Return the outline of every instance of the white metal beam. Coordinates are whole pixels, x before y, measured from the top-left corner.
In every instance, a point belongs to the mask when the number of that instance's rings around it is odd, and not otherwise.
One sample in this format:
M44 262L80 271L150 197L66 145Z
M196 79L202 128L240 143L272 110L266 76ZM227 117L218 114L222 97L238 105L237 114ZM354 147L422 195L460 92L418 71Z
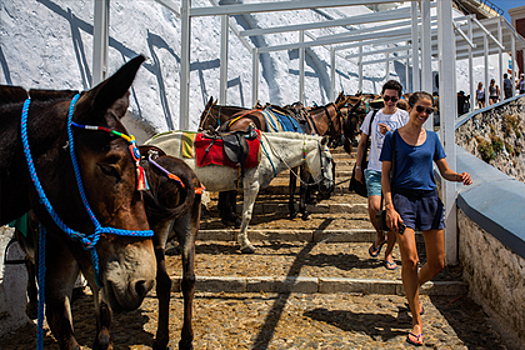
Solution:
M384 21L392 21L410 18L410 14L405 10L398 10L386 11L386 13L376 13L366 14L358 16L354 16L341 19L331 20L320 22L302 24L294 25L280 26L268 28L253 29L240 31L240 36L251 36L275 34L294 31L322 29L325 28L373 23Z
M184 130L189 129L189 109L190 59L190 35L191 19L189 15L191 5L189 0L181 0L181 50L180 73L180 98L179 125L179 129Z
M421 25L421 43L420 41L421 49L421 90L431 93L433 89L432 74L431 39L431 27L430 4L430 0L421 0L420 3ZM433 118L428 118L424 126L428 129L433 130ZM452 19L451 23L454 23Z
M441 140L444 144L445 153L447 154L447 163L454 172L456 169L455 136L455 121L457 113L456 83L455 70L455 43L452 22L452 0L441 0L438 2L439 30L439 45L440 49L439 60L439 85L441 130ZM456 203L456 184L443 180L441 185L445 208L445 260L447 265L456 264L458 260L457 238Z
M229 15L221 15L221 35L220 58L220 81L219 104L222 105L227 105L227 94L228 72L228 55L229 33Z
M175 14L177 18L180 18L180 12L181 14L180 8L179 6L175 4L172 0L154 0L167 8Z
M420 82L419 54L419 41L418 18L418 4L415 2L411 2L411 16L412 20L411 29L412 53L413 57L412 58L412 81L413 91L418 91L421 89Z
M99 83L105 80L108 71L109 29L110 0L95 0L94 7L94 21L93 44L93 73L92 86L96 86Z
M192 8L189 16L194 17L201 16L232 15L249 14L265 12L272 12L298 10L304 10L314 8L322 8L352 6L390 3L399 2L396 0L325 0L321 1L315 0L303 0L299 1L288 1L272 2L245 4L226 5L217 7L206 7Z

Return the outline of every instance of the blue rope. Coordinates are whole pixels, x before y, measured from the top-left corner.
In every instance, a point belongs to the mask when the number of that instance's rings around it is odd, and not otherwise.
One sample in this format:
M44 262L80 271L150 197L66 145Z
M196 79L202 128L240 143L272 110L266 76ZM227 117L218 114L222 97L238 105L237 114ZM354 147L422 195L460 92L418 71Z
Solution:
M43 350L43 325L44 321L45 287L45 234L46 234L44 226L40 224L39 237L39 256L38 279L38 310L37 333L37 350Z
M95 246L99 239L101 234L105 233L128 236L150 237L154 234L152 230L139 231L118 229L109 227L102 227L91 210L86 197L82 183L78 165L73 148L74 148L73 135L71 129L71 125L75 104L81 95L77 94L71 102L68 115L68 129L69 143L71 150L71 157L81 197L89 216L95 227L95 231L92 235L87 235L71 229L63 222L55 211L46 196L37 175L30 151L27 133L27 120L29 107L31 100L27 99L24 103L22 114L21 130L24 152L28 166L31 178L34 184L40 198L40 202L44 205L58 227L59 227L72 238L80 242L85 250L90 250L93 265L95 274L95 280L98 286L102 286L100 278L99 261Z

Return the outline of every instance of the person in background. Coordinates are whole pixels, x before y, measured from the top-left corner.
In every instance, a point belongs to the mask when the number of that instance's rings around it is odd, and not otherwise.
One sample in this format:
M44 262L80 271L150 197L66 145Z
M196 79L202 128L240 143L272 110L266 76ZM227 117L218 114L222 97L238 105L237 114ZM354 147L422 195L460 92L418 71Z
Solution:
M519 94L525 94L525 75L523 72L520 76L520 79L518 83L517 88L519 90Z
M485 91L483 87L483 83L479 81L478 86L476 92L476 97L478 108L483 108L486 106L485 101Z
M491 105L496 103L499 101L500 91L499 86L495 84L495 79L491 79L489 87L489 105Z
M418 346L423 345L423 327L421 315L425 312L419 300L419 287L436 276L444 267L445 254L444 241L444 207L437 193L433 167L435 162L442 178L448 181L460 182L469 186L472 182L470 175L466 172L459 174L450 169L445 159L446 155L435 131L424 130L423 125L433 112L431 95L425 92L415 92L409 100L409 122L395 132L387 132L380 158L382 162L382 186L385 199L386 220L389 228L396 232L401 254L402 266L402 279L405 293L412 315L412 328L407 337L407 343ZM418 254L416 246L415 230L421 230L425 241L427 262L418 270ZM393 153L395 151L395 173L390 177ZM394 150L392 149L394 136L396 141ZM399 229L404 226L404 233L400 234Z
M397 101L399 102L396 103L396 107L402 110L407 111L408 107L408 102L404 99L403 98Z
M356 164L361 164L363 159L369 138L371 140L369 156L369 161L367 169L360 169L360 166L356 166L355 174L356 180L366 184L368 193L368 207L370 219L377 233L377 237L370 247L368 252L371 257L378 257L384 244L388 243L385 253L384 267L389 270L393 270L397 268L392 255L396 237L393 231L386 236L384 232L378 229L375 217L381 205L381 164L379 160L385 134L390 130L396 129L406 124L408 120L408 113L398 108L395 104L400 100L402 93L402 87L400 83L393 80L388 80L382 87L381 97L384 102L384 107L380 110L370 112L365 118L361 125L361 135L357 151L356 160ZM372 126L369 124L374 115Z
M504 93L505 99L511 98L513 95L513 93L514 89L513 89L511 80L508 78L508 74L506 72L503 76L504 79L503 82Z
M458 117L468 112L469 107L467 105L470 96L466 96L464 91L462 90L458 92L457 97L457 103Z

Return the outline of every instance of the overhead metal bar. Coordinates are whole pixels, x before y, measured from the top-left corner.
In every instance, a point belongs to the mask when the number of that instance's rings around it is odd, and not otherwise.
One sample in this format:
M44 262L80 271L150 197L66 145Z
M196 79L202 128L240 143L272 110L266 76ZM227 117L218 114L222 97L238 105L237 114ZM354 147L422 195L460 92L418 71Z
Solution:
M418 4L412 1L411 6L411 17L413 20L411 26L411 39L413 47L412 52L412 63L413 61L412 70L412 90L415 91L420 90L420 80L419 57L419 37L418 24L415 19L418 18Z
M411 50L413 45L409 44L407 45L394 47L380 50L368 51L365 53L361 53L353 54L345 56L346 59L356 58L360 57L364 55L372 55L377 54L394 52L406 50Z
M255 29L240 31L240 36L251 36L275 34L294 31L322 29L326 28L343 26L356 25L386 21L400 20L410 18L408 10L401 9L399 10L385 11L386 13L376 13L350 17L341 19L331 20L320 22L302 24L294 25L280 26L268 28Z
M472 20L491 40L503 50L505 50L504 46L491 34L491 32L486 29L484 25L479 22L476 18L473 18Z
M412 57L413 56L410 54L399 56L384 58L374 60L364 61L362 63L363 65L367 65L381 63L389 61L401 60L403 59L410 58Z
M225 5L217 7L208 7L192 8L190 14L191 17L201 16L234 15L249 14L265 12L272 12L298 10L304 10L314 8L322 8L367 5L391 3L400 2L396 0L325 0L321 1L317 0L303 0L299 1L293 1L271 2L247 4Z
M155 1L164 6L174 13L178 18L180 18L181 10L180 12L180 7L177 5L171 0L155 0Z
M433 90L432 68L431 45L431 27L430 4L430 0L421 0L419 3L420 7L421 23L420 45L421 49L421 88L423 91L432 92ZM432 131L434 126L433 118L427 118L424 127ZM453 18L450 23L454 23Z
M347 42L351 40L354 41L369 40L367 39L379 38L396 37L401 35L405 35L410 33L410 29L399 29L385 32L366 34L343 38L332 39L328 38L327 39L310 41L302 43L296 43L284 45L279 45L264 47L259 48L260 52L269 52L285 50L298 49L304 47L311 47L318 46L329 45Z
M453 25L456 32L460 34L464 41L468 43L471 48L476 48L476 44L474 44L471 40L461 29L457 24L453 22Z

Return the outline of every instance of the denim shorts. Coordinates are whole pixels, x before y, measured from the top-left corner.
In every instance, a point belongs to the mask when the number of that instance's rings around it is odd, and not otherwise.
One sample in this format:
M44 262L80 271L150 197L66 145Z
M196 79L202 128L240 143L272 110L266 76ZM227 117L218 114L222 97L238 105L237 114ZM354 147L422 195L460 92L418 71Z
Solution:
M425 191L417 190L409 190L396 188L392 190L394 207L403 220L405 225L415 230L419 230L424 231L445 228L444 215L444 206L438 195L436 190Z
M367 188L367 191L368 197L373 196L381 196L381 172L379 172L374 170L370 170L366 169L364 173L365 180Z

